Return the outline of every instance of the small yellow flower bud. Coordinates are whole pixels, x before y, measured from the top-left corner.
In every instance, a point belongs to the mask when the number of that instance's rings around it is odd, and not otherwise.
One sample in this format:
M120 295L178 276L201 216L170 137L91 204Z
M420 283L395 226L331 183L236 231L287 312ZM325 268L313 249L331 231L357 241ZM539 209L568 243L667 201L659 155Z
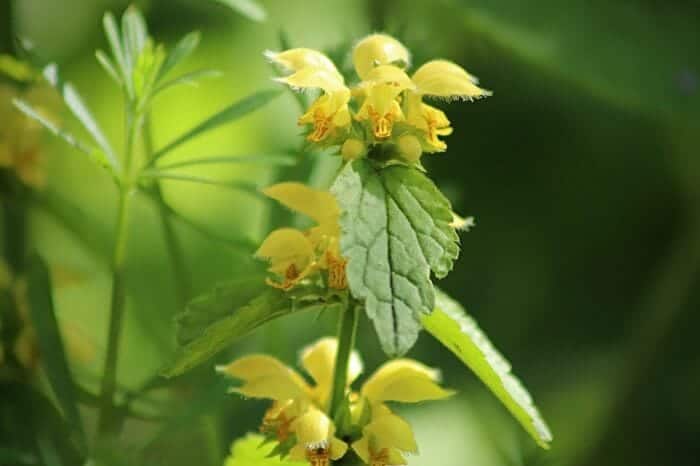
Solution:
M422 147L417 137L409 134L405 134L399 138L397 143L399 151L402 157L409 162L414 163L418 161L422 153Z
M345 141L341 148L341 152L343 159L347 161L354 160L363 156L366 154L366 148L365 144L361 141L357 139L352 138Z
M407 49L397 40L385 34L373 34L360 41L355 47L353 51L353 62L357 73L360 78L364 80L368 79L370 71L375 67L381 65L388 65L392 64L401 66L403 64L405 67L410 61L410 55Z

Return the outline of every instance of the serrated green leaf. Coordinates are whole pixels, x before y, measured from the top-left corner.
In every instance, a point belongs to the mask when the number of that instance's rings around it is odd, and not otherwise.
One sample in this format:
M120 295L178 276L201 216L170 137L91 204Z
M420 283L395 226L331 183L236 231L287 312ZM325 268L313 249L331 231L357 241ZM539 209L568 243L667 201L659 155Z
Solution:
M341 206L341 251L348 260L347 273L349 287L354 297L364 302L367 314L373 321L383 349L390 356L401 355L410 349L415 342L421 328L420 316L431 312L434 305L434 294L430 276L431 269L439 278L447 274L459 252L457 233L450 225L452 216L449 202L423 173L416 169L398 165L380 168L365 160L357 160L344 168L331 189Z
M444 345L472 370L476 375L504 405L541 447L548 448L552 438L548 427L535 406L530 395L520 382L511 372L511 366L498 351L475 322L458 303L439 290L436 290L436 309L429 315L423 315L421 319L424 328Z
M72 113L87 131L103 153L107 161L107 166L114 173L120 172L120 163L99 125L75 88L69 83L63 82L59 77L57 64L50 64L44 68L43 74L47 81L57 90Z
M237 440L231 445L231 452L224 462L224 466L304 466L308 464L307 462L292 461L271 455L276 448L276 442L267 442L264 436L257 434L248 434L247 436Z
M253 0L213 0L231 8L240 14L254 21L261 22L265 21L267 18L267 12L257 1Z
M263 292L267 286L264 280L264 274L261 274L217 284L212 292L205 294L194 299L186 306L185 310L175 316L176 328L176 338L179 345L184 346L204 333L207 327L230 314L233 309L237 309L244 305Z
M201 35L196 31L187 34L181 39L178 42L168 54L160 69L158 76L159 80L164 77L174 68L192 54L199 44Z
M53 304L52 291L48 267L38 255L32 253L28 260L27 280L28 284L28 294L30 311L42 357L42 364L46 372L49 382L64 415L70 424L81 437L83 445L85 444L84 431L78 408L73 379L69 367Z
M304 311L316 311L336 309L340 310L341 304L335 300L328 301L319 299L312 301L300 298L293 299L292 294L270 288L243 306L236 309L230 309L230 315L218 320L204 329L199 337L193 339L178 350L173 363L162 372L165 377L172 377L183 373L208 359L243 336L260 326L269 321L289 314Z
M255 93L236 102L208 118L204 121L177 138L155 153L150 163L152 163L172 150L186 142L204 133L236 120L260 108L281 94L281 90L266 90Z

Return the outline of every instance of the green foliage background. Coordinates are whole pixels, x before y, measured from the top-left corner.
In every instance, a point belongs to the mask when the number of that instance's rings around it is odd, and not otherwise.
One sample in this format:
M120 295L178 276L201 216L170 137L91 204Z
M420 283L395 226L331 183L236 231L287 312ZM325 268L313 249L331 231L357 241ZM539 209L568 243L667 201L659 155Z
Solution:
M263 1L268 21L254 23L213 2L190 0L140 1L154 37L171 42L194 28L203 31L202 44L186 68L219 68L224 74L197 87L175 89L157 100L153 118L155 144L160 145L231 101L273 84L261 51L279 48L278 32L283 28L292 45L333 50L377 29L397 35L414 52L416 64L438 55L455 61L477 76L495 96L474 104L445 104L455 129L446 154L426 157L427 168L460 213L476 216L477 227L462 237L462 253L452 274L438 284L465 305L511 362L532 392L556 436L551 452L541 452L479 383L437 343L423 336L409 356L442 368L447 385L461 390L457 398L404 411L415 425L421 452L411 465L689 465L697 461L697 437L700 432L700 358L693 335L700 322L700 9L691 1L623 1L521 2L513 0ZM117 194L107 176L80 154L48 136L48 205L60 198L80 207L72 233L57 221L56 209L34 209L31 240L51 265L73 277L53 294L59 320L84 347L72 368L83 385L96 391L104 353L110 284L108 266ZM232 439L254 428L265 405L225 395L226 386L208 365L178 380L173 390L153 388L148 402L138 406L142 413L174 405L165 426L144 420L127 420L124 438L134 454L144 447L146 465L220 464ZM171 359L175 349L173 317L180 309L155 210L145 203L134 203L127 266L128 301L119 374L123 396L141 387ZM123 130L119 95L94 58L94 48L106 48L99 23L106 8L120 12L126 4L101 0L14 1L14 31L34 41L41 54L60 63L115 142ZM234 233L259 240L274 226L291 222L289 214L250 196L207 186L173 182L164 185L164 196L179 211L225 236ZM257 113L177 149L173 160L192 156L276 153L299 148L296 101L288 94ZM215 283L261 270L246 254L179 225L195 295L211 290ZM268 324L235 345L227 357L263 350L294 364L298 347L334 330L334 319L301 314ZM280 172L253 165L192 169L189 173L266 185L281 176ZM284 172L284 176L327 187L334 162L319 156ZM363 320L358 342L369 370L384 359L369 321ZM104 445L104 464L131 464L119 449ZM32 404L31 396L9 389L2 397L16 396L15 410ZM84 408L83 417L94 423L92 409Z

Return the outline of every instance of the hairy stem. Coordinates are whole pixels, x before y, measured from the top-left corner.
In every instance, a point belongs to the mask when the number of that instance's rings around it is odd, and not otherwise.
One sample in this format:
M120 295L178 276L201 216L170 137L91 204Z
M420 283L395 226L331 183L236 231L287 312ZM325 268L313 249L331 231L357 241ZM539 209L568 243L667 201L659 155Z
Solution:
M157 207L162 230L168 255L172 263L178 305L180 309L184 308L191 294L191 286L185 263L183 250L175 232L173 222L168 208L165 203L162 192L160 181L155 180L154 185L153 192ZM147 159L150 161L154 153L152 139L151 120L150 115L146 115L144 119L143 140Z
M114 397L116 389L119 348L126 297L124 282L124 272L125 254L128 236L128 224L129 198L132 190L131 167L135 137L138 130L137 116L130 102L126 104L126 141L124 157L124 172L121 179L115 241L112 258L112 271L113 275L109 326L108 331L107 348L100 394L100 407L98 415L98 434L103 435L118 432Z
M354 346L359 314L357 307L351 302L341 315L339 319L338 338L338 348L334 368L334 375L330 405L329 406L331 417L335 416L345 397L347 384L347 375L350 357Z

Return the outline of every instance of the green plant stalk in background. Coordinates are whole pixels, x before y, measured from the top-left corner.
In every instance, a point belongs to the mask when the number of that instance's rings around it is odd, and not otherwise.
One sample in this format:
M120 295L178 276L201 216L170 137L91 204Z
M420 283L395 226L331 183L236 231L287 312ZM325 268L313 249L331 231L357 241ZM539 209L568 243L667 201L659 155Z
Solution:
M173 276L178 300L177 303L180 308L184 308L191 296L191 285L189 277L187 273L183 250L176 234L174 226L168 207L166 206L162 191L161 182L156 179L153 186L153 195L157 205L158 213L168 255L172 263L173 269ZM144 115L144 121L142 135L145 153L147 160L153 159L154 149L152 131L152 121L150 113Z
M114 396L116 387L119 346L126 299L124 277L125 255L128 238L129 200L133 187L130 172L135 139L138 132L138 123L141 118L137 115L131 102L126 102L126 142L124 156L124 170L119 187L119 205L117 218L116 233L112 261L112 270L113 278L107 346L100 396L100 407L98 423L98 432L103 435L112 432L115 426L115 415Z

